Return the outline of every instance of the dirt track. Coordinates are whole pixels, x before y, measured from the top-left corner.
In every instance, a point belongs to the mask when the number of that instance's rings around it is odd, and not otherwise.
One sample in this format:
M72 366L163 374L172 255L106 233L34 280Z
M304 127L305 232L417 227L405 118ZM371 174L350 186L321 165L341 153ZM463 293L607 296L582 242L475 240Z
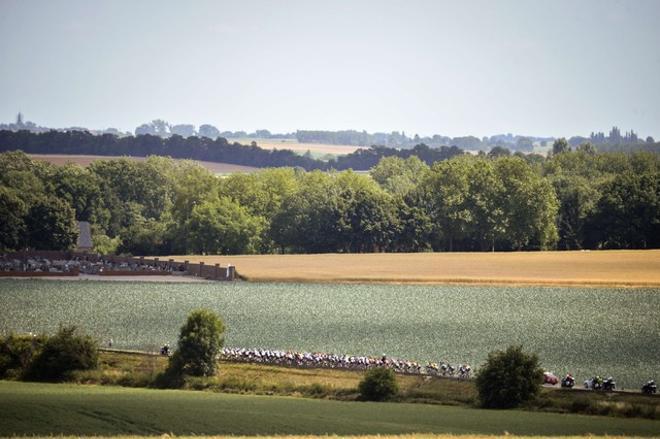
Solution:
M239 274L246 279L252 281L319 282L441 283L460 283L550 285L660 287L660 250L612 251L528 252L492 253L333 254L303 255L189 256L170 256L176 260L203 261L211 264L218 263L235 265Z

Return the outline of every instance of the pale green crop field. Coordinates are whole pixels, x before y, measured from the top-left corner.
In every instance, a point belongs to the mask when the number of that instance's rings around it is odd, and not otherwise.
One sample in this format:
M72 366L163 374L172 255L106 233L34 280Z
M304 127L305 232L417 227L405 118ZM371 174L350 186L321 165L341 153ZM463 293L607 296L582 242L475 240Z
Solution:
M538 353L544 367L558 374L572 372L580 382L594 374L613 375L619 386L636 389L649 378L660 379L660 290L654 289L577 288L490 286L388 285L363 284L221 283L176 284L143 282L15 280L0 279L0 333L55 331L60 323L79 325L104 343L112 337L115 348L154 349L166 342L175 345L179 328L192 309L203 307L217 311L227 323L226 345L374 355L384 354L422 361L467 362L474 366L481 364L489 351L513 344L522 344L526 350Z

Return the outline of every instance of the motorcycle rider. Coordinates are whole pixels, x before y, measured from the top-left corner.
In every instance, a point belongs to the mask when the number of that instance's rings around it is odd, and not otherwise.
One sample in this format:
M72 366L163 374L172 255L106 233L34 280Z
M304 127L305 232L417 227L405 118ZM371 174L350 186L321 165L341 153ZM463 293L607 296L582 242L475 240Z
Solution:
M647 382L642 388L642 393L650 395L655 394L657 391L657 386L654 380L652 379Z

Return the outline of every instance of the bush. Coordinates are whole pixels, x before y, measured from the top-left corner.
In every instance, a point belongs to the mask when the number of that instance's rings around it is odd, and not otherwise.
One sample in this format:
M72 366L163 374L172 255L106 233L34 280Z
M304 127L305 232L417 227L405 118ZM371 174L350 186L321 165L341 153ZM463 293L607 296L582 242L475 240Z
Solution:
M398 387L394 372L390 369L379 367L377 368L369 369L366 373L363 379L359 384L358 389L361 399L372 401L381 401L389 399L398 393Z
M77 333L77 327L61 327L56 334L46 340L41 350L32 363L27 374L29 378L38 380L57 381L66 378L73 370L89 370L98 367L98 344L89 336Z
M34 359L42 349L47 337L43 335L38 336L9 334L7 337L0 337L0 378L21 378L30 367Z
M209 310L195 310L190 314L186 322L181 328L178 345L178 349L170 359L170 363L166 375L173 377L186 375L195 376L211 376L215 374L217 363L217 358L223 343L224 324L216 314Z
M538 394L542 380L543 372L539 365L538 355L524 353L521 346L512 346L503 351L491 352L485 364L481 367L477 377L476 384L482 406L489 408L512 408L530 400Z

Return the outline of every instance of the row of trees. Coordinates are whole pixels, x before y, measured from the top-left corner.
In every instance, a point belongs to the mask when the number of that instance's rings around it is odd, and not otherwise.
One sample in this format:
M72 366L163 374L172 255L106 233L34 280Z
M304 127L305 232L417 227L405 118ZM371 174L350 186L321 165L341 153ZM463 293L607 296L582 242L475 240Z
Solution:
M374 145L381 145L393 148L411 148L422 143L433 147L450 146L470 150L488 150L495 146L506 147L513 150L529 152L533 150L534 142L544 142L552 139L544 138L524 136L515 136L511 134L479 138L471 135L465 136L452 137L435 134L436 135L420 137L419 135L407 136L405 132L394 131L390 133L377 132L372 134L365 131L348 130L338 131L306 130L298 130L295 134L297 141L303 143L320 143L361 146Z
M112 134L94 135L85 131L51 131L43 133L34 133L27 131L15 131L1 130L0 135L0 152L18 150L35 154L82 154L112 156L122 155L144 157L151 155L169 156L175 158L198 160L258 167L298 167L308 170L352 169L359 170L368 170L377 163L380 158L388 156L396 156L404 158L415 155L430 163L464 153L459 148L453 147L431 148L422 144L411 150L400 150L384 147L374 147L357 151L328 161L316 160L308 156L301 156L290 150L271 150L259 148L254 142L249 146L236 143L229 143L223 136L213 140L206 137L183 137L176 134L166 138L151 134L121 137Z
M75 219L91 222L96 249L103 253L117 252L137 254L318 252L431 251L464 251L605 248L656 248L660 246L660 192L657 155L646 153L631 154L600 154L586 149L559 152L548 159L536 156L462 155L428 165L414 155L408 158L390 157L381 159L367 175L350 171L308 172L294 168L282 168L218 178L192 162L152 156L142 163L125 159L93 162L87 169L76 165L56 166L32 160L21 152L0 154L0 247L5 249L34 248L68 248L76 241Z

